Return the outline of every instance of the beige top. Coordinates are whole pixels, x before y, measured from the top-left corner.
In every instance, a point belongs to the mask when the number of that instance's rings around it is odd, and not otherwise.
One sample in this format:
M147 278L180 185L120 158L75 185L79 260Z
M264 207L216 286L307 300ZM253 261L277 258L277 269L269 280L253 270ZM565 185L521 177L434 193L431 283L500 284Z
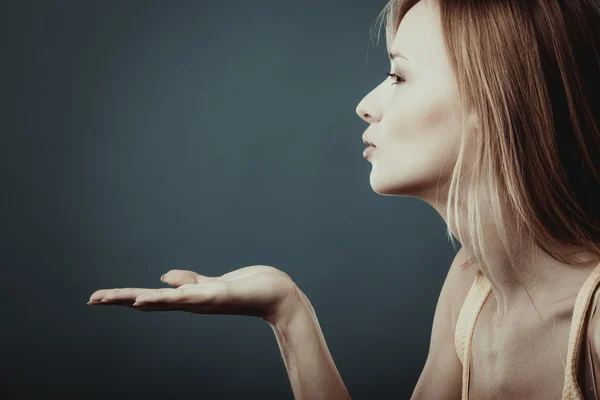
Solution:
M593 365L589 340L583 336L587 322L593 316L600 291L596 290L600 282L600 263L589 276L579 291L575 301L570 329L562 400L575 400L594 399L598 398L593 369ZM465 299L458 318L455 333L455 345L458 357L463 366L462 385L462 400L468 400L472 340L476 321L484 304L492 290L489 280L479 271ZM586 369L584 378L578 378L585 382L586 394L584 398L578 380L577 373L583 374L584 372L578 370L580 350L585 354ZM591 305L591 312L587 312Z

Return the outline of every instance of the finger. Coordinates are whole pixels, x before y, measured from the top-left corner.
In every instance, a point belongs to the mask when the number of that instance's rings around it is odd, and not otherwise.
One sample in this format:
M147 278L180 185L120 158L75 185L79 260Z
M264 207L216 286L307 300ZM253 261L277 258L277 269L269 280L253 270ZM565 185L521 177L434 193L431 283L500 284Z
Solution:
M141 294L144 294L156 290L161 290L159 289L137 288L116 288L114 289L105 289L99 290L93 293L90 298L90 302L111 301L136 300L134 299Z
M136 298L136 304L151 303L195 304L214 304L216 300L226 296L226 288L228 285L224 282L215 281L210 283L204 282L199 284L187 285L174 289L164 289L149 293L142 294Z
M263 312L260 310L240 310L240 300L249 301L247 290L241 287L231 289L233 285L229 282L219 281L192 285L184 288L180 287L176 289L166 289L138 296L132 307L144 310L153 311L165 311L169 310L190 312L198 314L238 314L260 316ZM240 285L237 280L235 285Z
M111 289L101 300L91 301L87 304L107 306L109 305L114 306L124 306L137 309L140 309L135 299L142 294L158 294L154 297L158 299L168 300L168 298L161 294L165 291L179 290L177 289L139 289L131 288L129 289ZM171 301L171 303L167 302L151 304L155 307L151 309L155 311L166 310L175 310L177 303Z
M94 305L105 306L124 306L133 307L135 300L115 300L113 301L105 301L89 302L88 304Z
M221 306L204 305L192 304L182 304L160 303L144 303L132 305L132 308L147 312L150 311L179 311L190 312L196 314L239 314L238 309L232 307L228 309Z
M210 277L199 274L193 271L187 270L171 270L165 274L160 279L171 286L177 287L181 286L185 284L194 284L196 283L213 281L217 279L217 277Z
M114 289L102 289L95 291L90 297L90 301L100 301L106 294L112 290L116 290Z
M174 298L168 298L171 296L165 296L160 298L141 298L130 306L141 311L180 311L189 312L197 314L239 314L239 307L229 307L221 305L215 305L211 304L204 298L200 302L197 295L193 300L189 296L186 303L180 298L176 303ZM169 302L160 302L162 301L171 301Z
M131 308L146 312L175 311L187 311L192 309L193 305L178 304L162 303L145 303L143 304L136 304L131 306Z
M182 304L168 303L150 303L138 304L133 301L116 301L110 302L98 303L98 305L107 306L122 306L143 311L188 311L193 305Z
M252 266L243 267L225 274L220 277L219 280L235 280L252 276L260 273L269 272L283 274L289 276L289 275L282 271L274 267L266 265L250 265Z
M154 303L152 304L163 303L167 303L176 304L181 303L183 298L185 295L185 289L179 288L174 289L164 289L151 293L141 294L135 298L135 304Z

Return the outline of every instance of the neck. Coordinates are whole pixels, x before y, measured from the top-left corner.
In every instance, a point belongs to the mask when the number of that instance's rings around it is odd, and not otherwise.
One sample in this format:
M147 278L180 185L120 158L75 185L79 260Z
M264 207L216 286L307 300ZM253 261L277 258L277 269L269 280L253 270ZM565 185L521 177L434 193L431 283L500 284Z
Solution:
M517 259L525 261L512 264L507 255L497 251L487 259L488 263L480 270L490 282L496 299L497 313L500 319L505 315L509 315L528 306L534 305L542 317L553 313L558 309L571 309L578 293L591 272L599 265L600 261L588 253L579 253L578 259L580 264L569 264L556 260L537 246L528 254L519 254Z
M474 264L473 267L478 268L491 284L497 306L497 314L500 319L526 306L534 306L542 318L564 305L571 308L580 289L595 267L600 264L600 257L585 249L565 246L563 250L572 257L567 263L559 261L526 238L518 238L515 222L506 219L502 220L512 246L509 252L498 234L497 227L493 225L491 215L482 215L482 221L489 221L482 228L485 258L485 265ZM467 221L453 221L463 232L467 232ZM445 204L435 207L447 223ZM466 249L472 250L471 243L461 243Z

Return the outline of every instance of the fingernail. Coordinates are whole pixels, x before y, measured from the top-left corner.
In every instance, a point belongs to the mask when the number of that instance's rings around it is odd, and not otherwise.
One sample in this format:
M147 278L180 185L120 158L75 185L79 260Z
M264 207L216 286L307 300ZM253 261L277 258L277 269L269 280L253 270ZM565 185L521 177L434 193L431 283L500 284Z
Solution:
M160 279L160 280L164 282L164 280L165 274L163 274Z

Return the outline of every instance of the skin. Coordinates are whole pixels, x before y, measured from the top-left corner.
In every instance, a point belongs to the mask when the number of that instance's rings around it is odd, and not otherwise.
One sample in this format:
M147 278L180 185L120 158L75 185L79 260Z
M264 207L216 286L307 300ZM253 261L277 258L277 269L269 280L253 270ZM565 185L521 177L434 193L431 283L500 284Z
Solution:
M458 86L448 62L441 35L440 25L428 4L421 2L411 9L401 23L391 46L392 52L398 52L407 58L398 57L391 60L390 73L403 77L397 85L393 78L387 78L362 99L356 109L357 114L370 125L364 134L376 147L370 159L372 170L370 181L373 190L380 195L400 195L417 197L439 208L443 205L445 196L443 185L447 183L459 149L458 118L455 109L458 97ZM436 190L439 186L438 195L442 197L436 201Z
M397 85L393 78L387 78L363 98L356 108L357 115L370 125L364 134L376 147L368 159L372 166L370 182L374 191L382 195L396 195L416 197L428 203L447 221L446 203L450 173L459 151L458 86L444 44L438 5L433 1L421 1L410 10L402 21L391 44L391 52L405 55L391 60L390 73L403 77ZM576 295L587 278L600 261L591 254L580 249L574 249L587 264L579 268L556 261L538 247L533 253L521 252L518 256L529 260L516 276L509 264L508 257L493 225L484 225L484 237L494 268L493 276L486 270L482 271L491 282L493 291L484 306L477 322L473 345L473 360L471 380L471 399L518 398L538 399L560 398L564 379L564 368L571 317ZM443 293L439 300L452 303L451 311L438 304L438 312L452 312L456 316L474 276L466 271L460 278L453 278L453 294ZM448 319L436 314L436 320L448 334L432 333L449 346L454 346L453 339L448 338L456 325L456 318ZM448 361L449 353L438 349L433 356L445 360L447 370L433 373L427 385L435 385L434 380L451 369L458 373L461 365ZM468 148L472 148L477 130L477 117L472 113L467 116L465 132ZM468 170L474 154L468 151L463 171ZM509 233L515 225L514 221L506 220ZM457 221L459 225L466 226L466 221ZM490 216L483 215L485 220L491 220ZM457 398L455 393L447 398ZM450 273L448 279L457 274ZM455 282L461 279L467 283Z
M391 45L392 52L398 52L406 56L408 60L400 57L391 60L390 72L405 78L395 86L393 78L388 78L364 97L357 107L356 113L370 125L364 134L376 147L369 159L373 167L369 180L374 191L382 195L399 195L416 197L428 203L447 221L446 206L449 178L459 150L459 122L456 106L458 102L458 86L445 49L437 3L433 1L421 1L410 10L402 21ZM532 257L531 267L520 276L521 283L515 282L507 257L493 226L484 226L484 236L494 269L495 278L488 276L498 297L504 303L516 304L529 301L524 295L523 286L527 287L537 300L547 302L554 299L548 293L559 293L560 298L576 294L585 279L600 260L593 258L592 254L578 249L581 259L590 261L587 269L578 268L579 274L568 265L555 261L539 248L534 255L522 253L520 257ZM467 148L473 148L477 122L477 117L471 112L466 123ZM467 151L467 156L463 162L463 171L468 170L474 159L474 153ZM514 221L505 221L509 230L514 225ZM466 226L466 221L458 221L459 225Z
M391 59L390 72L403 77L397 86L392 78L387 78L359 102L356 113L370 125L364 134L376 147L369 159L372 165L370 185L377 194L416 197L428 203L447 221L445 213L448 180L459 149L459 122L456 110L458 86L444 47L439 10L434 1L422 1L410 10L400 25L392 44L392 51L402 53L406 58ZM577 292L597 262L592 259L588 267L576 269L553 260L539 248L530 258L517 285L509 267L507 256L497 244L494 227L485 226L485 239L493 261L495 278L484 272L492 284L493 291L484 306L477 323L474 337L471 394L473 399L516 398L541 399L560 398L563 382L563 361L566 354L570 315ZM276 325L286 318L299 302L298 289L288 275L272 266L255 265L242 268L219 277L208 277L189 270L170 270L163 278L171 287L162 289L136 288L101 289L92 294L89 304L104 304L128 306L143 311L183 311L197 313L221 313L258 316ZM458 313L474 277L469 270L460 270L464 255L459 252L444 283L434 318L429 355L412 399L459 399L461 366L454 349L454 330ZM476 134L477 118L470 114L466 126L467 142ZM496 324L499 310L503 310L503 324ZM468 153L465 168L473 161L472 153ZM535 303L541 315L535 314L530 300ZM525 293L523 286L528 288L531 299ZM510 230L512 221L506 221Z
M258 317L274 325L286 318L286 312L294 307L300 300L300 295L297 287L289 275L272 266L254 265L241 268L218 277L208 277L189 270L171 270L161 277L162 281L173 287L156 289L146 288L117 288L96 290L90 297L89 305L116 305L132 307L141 311L182 311L200 314L228 314L245 315Z

